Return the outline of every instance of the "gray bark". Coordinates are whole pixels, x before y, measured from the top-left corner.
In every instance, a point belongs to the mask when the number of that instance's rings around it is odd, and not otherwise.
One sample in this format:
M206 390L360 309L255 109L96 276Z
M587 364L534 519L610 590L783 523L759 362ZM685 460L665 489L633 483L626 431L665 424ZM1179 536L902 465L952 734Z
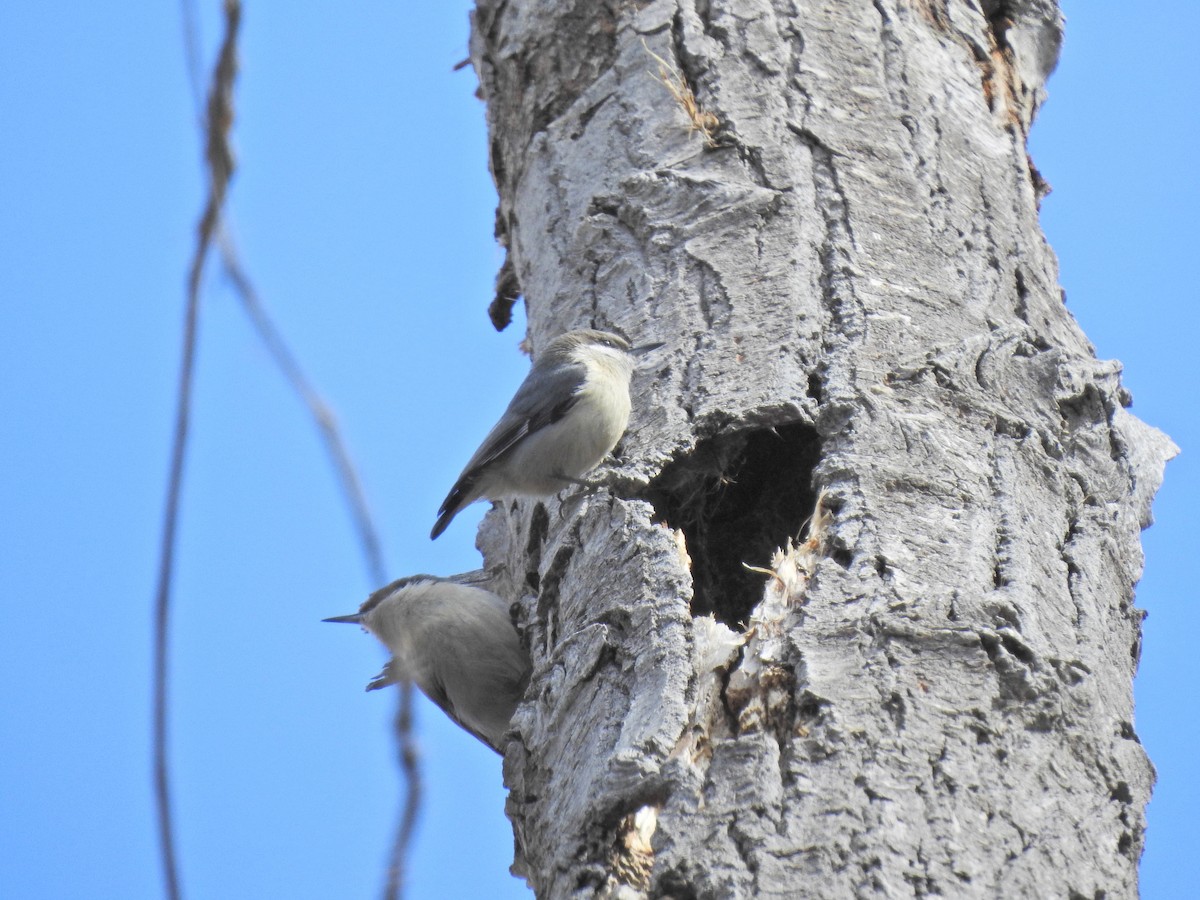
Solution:
M509 251L491 313L502 326L512 295L524 296L533 352L567 328L593 325L668 344L634 376L634 417L606 491L585 498L499 504L486 518L479 544L528 641L536 670L504 762L521 872L541 896L805 897L902 896L1113 898L1134 896L1153 770L1134 733L1131 680L1138 661L1141 614L1132 597L1142 566L1139 538L1173 444L1129 414L1118 363L1099 361L1064 305L1036 211L1045 186L1026 154L1026 136L1061 45L1062 17L1052 0L538 0L478 0L471 51L487 105L499 235ZM716 126L707 140L660 78L652 52L669 63Z

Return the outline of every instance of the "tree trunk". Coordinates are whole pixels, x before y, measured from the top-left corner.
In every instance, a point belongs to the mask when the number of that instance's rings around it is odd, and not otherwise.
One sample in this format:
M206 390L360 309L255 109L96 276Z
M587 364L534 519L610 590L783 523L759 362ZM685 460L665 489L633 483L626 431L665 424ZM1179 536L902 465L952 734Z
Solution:
M1044 183L1026 154L1026 136L1059 50L1063 18L1046 0L676 0L478 0L471 51L487 105L500 237L509 251L491 313L501 328L515 295L525 297L533 353L565 329L592 325L666 343L634 376L634 416L606 491L583 498L498 504L479 536L487 565L513 600L536 667L504 765L519 853L515 867L542 896L802 897L907 896L1093 898L1134 897L1153 770L1132 728L1132 677L1138 661L1141 613L1131 602L1142 565L1139 536L1173 444L1129 414L1117 362L1101 362L1063 305L1054 258L1037 224Z

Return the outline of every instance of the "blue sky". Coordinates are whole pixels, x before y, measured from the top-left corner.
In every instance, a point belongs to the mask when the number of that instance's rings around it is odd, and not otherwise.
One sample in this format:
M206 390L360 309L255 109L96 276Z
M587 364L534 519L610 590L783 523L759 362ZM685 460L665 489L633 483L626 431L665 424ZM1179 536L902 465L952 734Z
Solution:
M204 186L177 5L1 6L0 261L0 585L0 893L26 898L159 896L149 770L150 613L179 345L184 278ZM235 140L240 166L231 195L232 227L259 292L341 422L381 527L389 571L446 573L476 567L474 506L435 544L426 537L442 494L527 367L516 349L524 323L496 335L484 315L500 255L492 239L494 197L473 73L450 70L466 53L467 3L402 4L365 1L345 8L250 3L244 19ZM369 636L318 620L353 610L371 587L313 428L256 340L226 285L213 273L204 292L198 377L175 587L172 745L182 874L188 896L376 897L399 796L390 735L391 695L361 690L384 658ZM1148 610L1136 726L1159 771L1142 874L1145 898L1185 896L1199 880L1200 656L1193 650L1200 614L1191 597L1189 510L1200 502L1196 465L1197 305L1194 295L1197 118L1193 109L1200 73L1193 45L1200 9L1182 0L1146 5L1069 1L1067 46L1031 143L1034 159L1055 190L1043 205L1043 225L1059 256L1069 305L1103 356L1122 359L1138 416L1166 430L1183 447L1158 501L1138 603ZM413 858L410 897L529 895L506 871L512 851L498 758L424 704L419 711L428 796ZM217 3L204 1L206 63L218 36Z

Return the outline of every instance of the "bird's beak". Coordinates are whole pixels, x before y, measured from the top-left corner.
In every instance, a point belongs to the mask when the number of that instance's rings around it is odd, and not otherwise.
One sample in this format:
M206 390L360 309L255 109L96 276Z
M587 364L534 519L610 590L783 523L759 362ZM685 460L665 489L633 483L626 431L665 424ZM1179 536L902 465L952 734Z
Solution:
M362 615L358 613L353 614L328 618L321 620L324 622L354 624L362 624Z
M662 341L653 343L641 345L631 348L630 353L639 356L658 349L666 345Z

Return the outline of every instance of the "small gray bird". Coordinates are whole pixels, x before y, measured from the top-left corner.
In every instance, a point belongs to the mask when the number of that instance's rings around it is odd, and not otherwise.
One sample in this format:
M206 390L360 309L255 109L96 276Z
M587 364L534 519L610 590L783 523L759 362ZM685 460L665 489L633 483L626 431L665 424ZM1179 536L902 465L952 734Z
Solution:
M430 538L437 539L461 509L480 498L497 499L513 496L551 496L571 484L582 484L581 477L594 469L615 446L628 425L631 407L630 384L636 355L663 346L659 343L632 348L621 336L596 330L575 330L557 337L542 351L501 418L475 452L440 507Z
M357 614L328 618L326 622L358 624L381 640L394 655L381 673L367 685L367 690L379 689L406 678L411 680L456 723L498 752L502 752L502 739L529 680L532 665L509 616L509 604L492 592L475 585L484 579L481 571L444 578L423 574L402 578L371 594Z

